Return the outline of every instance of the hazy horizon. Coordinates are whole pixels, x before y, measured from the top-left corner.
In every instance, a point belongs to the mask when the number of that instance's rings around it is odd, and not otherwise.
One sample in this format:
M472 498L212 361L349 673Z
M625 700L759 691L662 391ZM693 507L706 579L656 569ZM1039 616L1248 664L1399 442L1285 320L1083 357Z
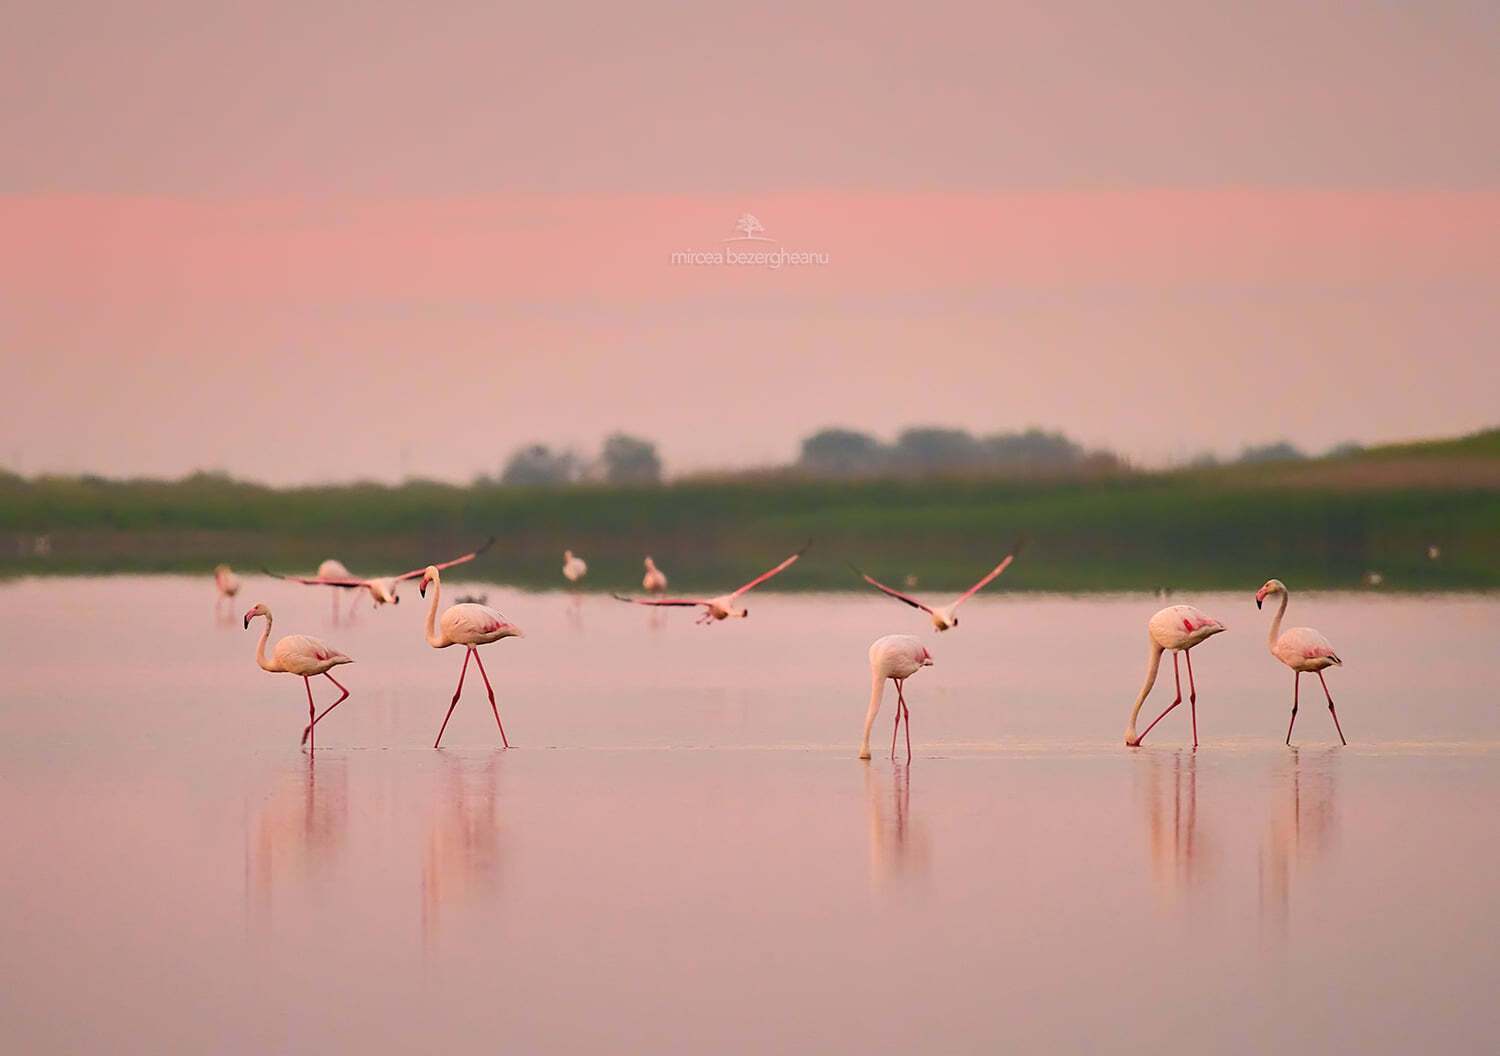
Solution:
M1500 327L1500 15L1482 5L1272 4L1238 12L1176 2L1050 10L936 4L918 21L828 2L784 10L609 9L370 11L358 21L289 4L211 13L175 0L125 12L68 3L24 10L0 50L0 135L10 145L0 185L0 346L14 399L0 426L0 463L21 471L171 477L206 468L271 483L494 475L514 448L533 442L588 451L617 429L656 441L669 474L786 463L815 429L838 425L890 438L906 426L946 425L983 433L1041 427L1153 467L1284 439L1305 450L1462 434L1495 424L1493 363ZM807 252L818 259L779 268L672 262L729 247ZM764 226L755 239L729 243L745 213Z

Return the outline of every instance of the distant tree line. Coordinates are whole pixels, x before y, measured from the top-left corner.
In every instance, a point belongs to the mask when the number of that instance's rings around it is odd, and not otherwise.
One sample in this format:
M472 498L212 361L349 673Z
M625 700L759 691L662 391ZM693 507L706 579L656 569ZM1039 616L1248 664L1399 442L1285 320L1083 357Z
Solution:
M612 484L658 484L661 479L661 462L654 443L622 433L616 433L605 439L596 458L587 460L570 450L556 450L540 444L527 445L512 454L501 472L500 484L522 486L557 486L583 482L600 482Z
M891 444L865 433L835 427L822 430L804 439L795 469L804 474L826 477L961 475L1037 475L1079 472L1112 472L1125 468L1122 460L1108 451L1089 451L1060 433L1031 429L1025 431L975 436L964 430L938 427L914 427L901 432Z

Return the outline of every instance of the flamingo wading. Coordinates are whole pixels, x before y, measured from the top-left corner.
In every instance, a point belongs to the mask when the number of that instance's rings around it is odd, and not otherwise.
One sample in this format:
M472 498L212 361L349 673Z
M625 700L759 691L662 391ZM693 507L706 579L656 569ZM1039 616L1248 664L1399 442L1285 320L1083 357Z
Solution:
M1182 701L1178 654L1187 656L1192 718L1193 746L1198 747L1196 723L1196 691L1189 650L1210 637L1225 630L1224 625L1192 605L1167 606L1154 614L1148 622L1149 656L1146 678L1133 707L1125 735L1126 746L1138 747L1151 729ZM1138 715L1156 680L1162 654L1166 649L1173 652L1176 693L1174 700L1138 737L1135 732Z
M760 584L779 574L798 560L810 544L806 545L771 569L761 574L732 592L710 598L672 598L646 599L632 598L617 594L612 595L618 600L637 604L657 606L703 607L704 611L696 622L702 625L731 618L748 618L748 608L736 605L738 598Z
M439 747L447 724L460 697L469 659L474 659L482 675L504 747L509 747L492 687L478 654L477 647L508 637L523 637L521 629L508 621L495 609L476 603L460 603L445 609L439 621L437 613L441 588L439 566L432 565L423 570L418 592L425 598L428 586L432 584L432 595L425 621L425 636L429 645L438 650L457 644L467 648L457 687L433 748Z
M1332 698L1322 673L1325 668L1343 664L1328 639L1318 631L1307 627L1295 627L1281 633L1280 627L1289 601L1289 593L1284 583L1277 579L1270 579L1258 590L1255 597L1257 608L1261 607L1266 597L1276 593L1281 595L1279 606L1271 624L1268 636L1269 651L1278 660L1294 671L1294 698L1285 743L1290 745L1290 738L1297 714L1301 672L1313 672L1317 674L1324 690L1330 712L1342 744L1347 745Z
M265 652L272 625L272 613L266 605L257 602L244 616L244 627L248 629L252 618L263 616L266 622L256 648L256 662L265 671L275 673L290 673L303 677L308 698L309 722L303 732L302 741L309 744L309 750L315 750L315 725L349 695L349 691L329 673L333 667L354 662L351 658L327 645L318 639L303 635L288 635L278 640L269 659ZM321 712L316 714L309 679L322 674L341 691L341 696Z
M586 562L569 549L564 551L564 563L562 567L563 575L572 583L576 584L587 574L588 566Z
M928 614L936 631L943 632L958 626L957 608L1005 571L1021 548L1018 542L998 565L946 607L932 607L918 599L879 582L855 566L850 565L867 583L886 594Z
M885 682L889 679L895 683L897 694L895 723L893 727L891 758L895 760L896 738L904 717L906 721L906 738L907 762L911 760L909 713L904 698L904 681L922 668L933 664L932 654L918 639L910 635L894 634L877 639L868 650L872 680L871 697L863 732L859 755L859 759L869 759L871 755L869 745L870 734L880 706Z
M648 555L644 560L645 573L642 582L643 589L649 593L658 594L664 592L668 584L667 576L657 566L652 557Z

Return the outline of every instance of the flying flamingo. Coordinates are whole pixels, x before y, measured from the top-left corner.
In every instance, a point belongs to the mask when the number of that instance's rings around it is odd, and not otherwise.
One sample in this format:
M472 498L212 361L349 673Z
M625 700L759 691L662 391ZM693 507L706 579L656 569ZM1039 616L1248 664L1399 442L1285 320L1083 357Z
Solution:
M1182 702L1178 653L1186 654L1190 688L1190 705L1192 716L1193 746L1198 747L1196 723L1196 691L1190 656L1190 650L1211 636L1225 630L1224 625L1192 605L1167 606L1154 614L1147 623L1150 649L1146 678L1131 713L1125 736L1126 746L1137 747L1163 717ZM1176 695L1174 700L1138 737L1135 732L1137 717L1155 682L1163 650L1173 651Z
M892 740L891 757L895 759L896 736L904 716L906 720L907 763L911 760L909 717L903 690L904 681L923 667L933 665L933 659L929 650L915 636L894 634L877 639L869 649L872 684L871 699L865 722L859 755L860 759L870 759L869 737L881 703L884 685L887 679L894 681L897 692L896 714Z
M1286 740L1288 745L1297 714L1300 677L1303 672L1316 672L1328 702L1328 707L1342 744L1346 745L1334 704L1322 673L1325 668L1343 664L1328 639L1318 631L1307 627L1294 627L1281 634L1280 626L1289 601L1289 591L1279 579L1270 579L1257 592L1255 598L1258 610L1266 598L1273 594L1281 594L1281 600L1268 634L1269 650L1274 657L1294 671L1294 698Z
M303 577L278 574L264 568L265 573L281 579L308 585L322 585L348 589L357 588L367 591L377 608L385 604L399 604L398 583L422 576L426 568L419 568L397 576L363 579L351 576L341 563L331 559L321 563L316 577ZM496 541L493 535L482 545L475 550L433 567L444 569L471 561L487 550Z
M520 628L512 624L493 608L475 603L462 603L451 606L443 612L439 623L437 613L440 594L440 566L433 565L423 570L418 592L425 597L429 583L434 587L425 622L425 637L430 646L439 650L459 643L467 649L457 688L434 745L439 748L443 733L460 697L469 659L473 657L480 670L505 748L509 747L492 688L477 651L477 647L508 637L524 637Z
M302 742L309 743L309 750L315 750L315 725L349 695L349 690L328 673L333 667L354 662L351 658L315 638L303 635L288 635L278 640L269 659L264 651L272 628L272 613L266 605L257 602L244 616L244 627L248 630L252 617L265 616L266 624L257 644L256 661L263 670L274 673L291 673L303 677L308 698L309 722L303 733ZM310 685L310 678L321 674L341 690L341 696L316 716Z
M950 605L945 607L934 608L915 598L894 589L876 580L856 567L851 566L865 581L884 593L928 614L936 630L942 632L958 626L957 607L967 600L1005 571L1020 548L1019 542L1004 559Z
M666 576L656 565L651 556L646 556L644 561L645 573L642 583L643 589L650 593L661 593L666 589L668 581Z
M763 573L732 592L710 598L672 598L646 599L632 598L617 594L613 595L617 600L643 605L695 607L702 606L705 610L696 622L703 625L733 617L748 618L748 608L737 607L735 603L738 598L760 584L772 578L793 564L808 549L806 544L801 549L773 568Z
M220 606L225 603L230 603L240 590L241 581L228 564L220 564L214 568L214 576L217 593L215 608L216 617L220 610Z
M572 583L576 583L586 575L588 568L587 563L581 558L577 556L570 549L564 551L564 563L562 567L563 575Z

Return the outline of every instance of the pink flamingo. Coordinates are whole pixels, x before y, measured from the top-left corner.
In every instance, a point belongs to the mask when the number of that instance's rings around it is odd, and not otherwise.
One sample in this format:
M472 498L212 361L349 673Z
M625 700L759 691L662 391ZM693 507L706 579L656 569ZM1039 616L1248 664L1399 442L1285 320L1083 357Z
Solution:
M1295 627L1280 634L1280 626L1289 601L1289 591L1279 579L1270 579L1258 590L1255 598L1258 610L1266 598L1274 593L1282 595L1279 607L1270 627L1268 641L1271 654L1294 671L1294 699L1285 743L1290 745L1290 738L1297 714L1301 672L1316 672L1326 695L1329 710L1342 744L1346 745L1334 704L1322 673L1325 668L1343 664L1328 639L1318 631L1307 627Z
M274 673L291 673L303 677L308 698L309 724L303 731L302 742L309 743L310 750L315 750L315 725L349 695L349 691L328 673L333 667L354 662L351 658L315 638L303 635L288 635L278 640L269 659L265 651L272 627L272 613L266 605L257 602L244 616L244 627L248 629L252 618L264 615L266 623L257 645L256 661L263 670ZM341 696L316 716L309 678L322 674L341 691Z
M652 557L648 555L644 560L645 572L642 583L643 589L650 593L658 594L666 590L668 582L667 577L657 566Z
M473 658L479 667L505 748L509 747L492 688L477 651L477 647L508 637L524 637L521 629L507 621L499 612L487 606L474 603L455 604L444 611L439 622L437 616L441 585L438 565L429 565L422 573L419 593L425 597L429 583L434 587L425 622L425 636L429 645L438 650L457 644L466 645L466 653L457 688L434 745L439 748L443 733L460 697L469 659Z
M1002 561L948 606L934 608L916 598L894 589L876 580L855 566L849 566L868 583L888 595L928 614L936 630L942 632L958 626L957 607L970 598L1004 572L1021 548L1018 542Z
M705 610L696 622L700 624L709 624L731 618L748 618L748 608L735 605L738 598L760 584L779 574L798 560L810 543L775 566L732 592L710 598L676 598L642 599L632 598L617 594L612 595L618 600L643 605L658 606L701 607Z
M321 563L317 577L303 577L279 574L263 568L265 573L274 577L307 585L323 585L346 589L357 588L367 591L377 609L383 604L399 604L398 586L401 582L422 576L425 569L419 568L397 576L362 579L349 574L341 563L331 559ZM487 550L496 540L492 535L484 544L473 551L437 565L440 570L472 561Z
M1189 650L1210 637L1225 630L1224 625L1192 605L1167 606L1154 614L1147 623L1150 649L1146 678L1131 713L1125 736L1126 746L1137 747L1155 725L1182 701L1178 655L1186 654L1190 688L1190 705L1192 716L1193 747L1198 748L1196 721L1196 691ZM1162 654L1166 649L1173 652L1176 693L1174 700L1138 737L1135 732L1138 715L1156 680Z
M905 680L922 668L933 664L932 654L916 637L902 634L893 634L877 639L868 650L872 677L871 699L865 722L859 758L870 759L869 737L880 706L886 680L894 681L897 692L896 713L890 758L895 759L896 737L904 717L906 721L907 763L911 761L909 714L904 697L903 685Z

